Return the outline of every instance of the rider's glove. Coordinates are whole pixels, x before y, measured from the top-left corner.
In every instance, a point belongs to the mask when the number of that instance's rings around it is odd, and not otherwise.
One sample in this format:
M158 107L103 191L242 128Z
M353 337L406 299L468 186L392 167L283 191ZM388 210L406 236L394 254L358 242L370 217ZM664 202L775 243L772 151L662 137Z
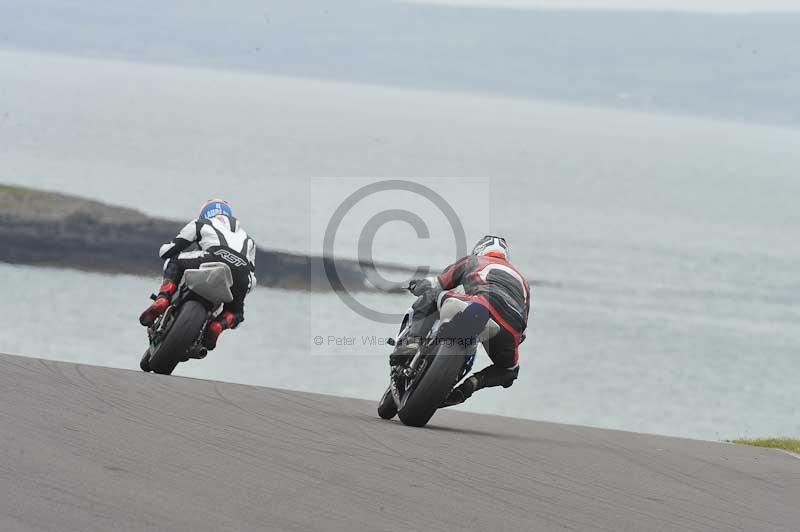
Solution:
M434 289L432 282L428 277L423 279L415 279L410 281L408 289L413 295L417 296L421 296L430 291Z

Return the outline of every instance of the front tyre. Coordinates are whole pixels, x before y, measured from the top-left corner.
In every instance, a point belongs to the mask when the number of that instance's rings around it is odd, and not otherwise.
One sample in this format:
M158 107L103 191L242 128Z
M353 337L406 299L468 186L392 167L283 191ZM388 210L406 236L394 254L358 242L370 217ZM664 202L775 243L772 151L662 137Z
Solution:
M399 419L407 426L422 427L427 424L438 408L442 405L459 378L464 364L464 354L459 346L453 346L441 345L435 357L430 361L429 366L407 398L405 398L401 407L398 412Z
M378 414L382 419L389 420L395 417L398 412L397 406L392 393L391 385L382 396L378 406Z
M149 362L149 366L154 373L169 375L173 372L178 363L185 358L186 353L199 336L208 316L206 308L199 302L190 300L185 302L179 311L174 323L161 342L152 353Z
M148 372L152 371L150 365L150 348L149 346L143 355L140 361L140 369L145 372Z

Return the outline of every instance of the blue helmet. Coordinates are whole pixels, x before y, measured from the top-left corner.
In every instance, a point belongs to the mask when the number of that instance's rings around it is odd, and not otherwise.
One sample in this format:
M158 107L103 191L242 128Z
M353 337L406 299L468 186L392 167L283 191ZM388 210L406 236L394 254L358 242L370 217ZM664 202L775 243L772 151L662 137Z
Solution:
M200 218L211 219L217 216L224 215L229 217L233 217L232 209L227 201L220 199L211 199L205 202L200 212Z

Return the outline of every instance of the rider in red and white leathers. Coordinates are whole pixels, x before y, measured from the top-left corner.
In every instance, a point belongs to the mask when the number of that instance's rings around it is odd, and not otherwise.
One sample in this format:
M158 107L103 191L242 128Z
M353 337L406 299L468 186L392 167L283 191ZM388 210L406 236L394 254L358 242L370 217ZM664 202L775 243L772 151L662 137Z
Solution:
M397 347L390 358L391 365L401 363L414 353L440 311L450 307L456 310L462 310L470 304L479 304L486 308L491 316L490 325L494 330L487 339L483 339L483 345L493 364L468 378L452 392L446 402L447 406L461 403L479 389L496 386L511 387L519 372L519 346L524 341L530 307L530 289L528 280L509 260L508 246L504 238L489 235L479 241L471 255L463 258L447 268L439 276L412 281L410 288L419 298L413 305L414 315L408 340Z

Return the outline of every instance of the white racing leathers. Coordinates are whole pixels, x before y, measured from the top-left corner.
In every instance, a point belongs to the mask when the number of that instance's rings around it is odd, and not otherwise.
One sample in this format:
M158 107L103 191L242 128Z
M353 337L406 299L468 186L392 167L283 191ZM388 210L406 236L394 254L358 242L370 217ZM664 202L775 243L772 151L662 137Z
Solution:
M244 319L244 299L247 294L256 284L255 270L256 246L236 218L220 215L210 219L201 218L189 222L172 241L161 246L159 256L166 261L164 269L165 278L169 278L179 285L184 270L198 267L205 262L222 262L227 264L233 273L234 285L232 289L234 300L225 305L225 310L235 315L237 323ZM200 249L192 251L185 251L194 246Z

